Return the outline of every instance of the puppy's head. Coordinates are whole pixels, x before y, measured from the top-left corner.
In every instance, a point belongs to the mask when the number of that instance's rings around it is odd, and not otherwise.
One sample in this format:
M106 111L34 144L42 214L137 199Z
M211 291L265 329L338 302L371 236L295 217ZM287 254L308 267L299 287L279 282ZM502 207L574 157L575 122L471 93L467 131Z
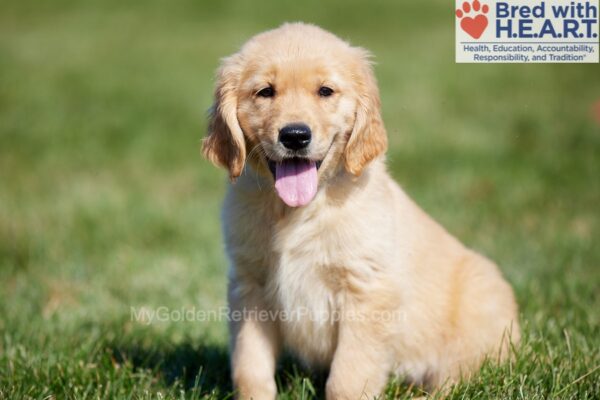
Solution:
M369 60L369 53L362 49L354 47L316 26L294 23L257 35L246 43L239 52L225 59L218 72L214 104L211 111L208 135L203 144L204 155L215 163L228 169L232 180L240 175L246 162L260 173L270 177L280 198L291 207L302 206L310 202L318 190L318 186L343 168L349 173L359 175L367 164L386 150L387 139L380 113L379 93Z

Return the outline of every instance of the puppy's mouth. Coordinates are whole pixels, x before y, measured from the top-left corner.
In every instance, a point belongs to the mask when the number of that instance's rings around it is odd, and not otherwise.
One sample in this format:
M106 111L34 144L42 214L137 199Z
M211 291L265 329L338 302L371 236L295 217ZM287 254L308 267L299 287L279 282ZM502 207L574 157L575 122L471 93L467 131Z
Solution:
M267 159L269 168L274 177L276 192L284 203L291 207L298 207L306 205L313 199L317 192L318 180L317 172L321 165L322 161L315 161L307 158L296 157L284 159L279 161Z

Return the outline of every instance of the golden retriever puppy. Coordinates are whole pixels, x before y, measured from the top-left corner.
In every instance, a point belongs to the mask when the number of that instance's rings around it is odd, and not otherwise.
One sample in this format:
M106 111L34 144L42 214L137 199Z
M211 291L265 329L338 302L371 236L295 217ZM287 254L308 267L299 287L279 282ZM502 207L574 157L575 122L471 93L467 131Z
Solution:
M229 290L232 380L240 399L272 399L276 398L275 367L281 348L287 348L308 365L329 369L326 391L327 399L373 398L381 392L391 374L434 388L474 372L485 357L506 357L510 342L518 342L517 308L511 289L492 262L465 247L427 215L391 179L383 162L388 140L381 116L378 90L367 51L353 46L315 26L294 22L251 38L238 53L224 59L218 73L214 105L202 151L211 161L228 169L232 181L224 204L223 221L227 253L230 259Z

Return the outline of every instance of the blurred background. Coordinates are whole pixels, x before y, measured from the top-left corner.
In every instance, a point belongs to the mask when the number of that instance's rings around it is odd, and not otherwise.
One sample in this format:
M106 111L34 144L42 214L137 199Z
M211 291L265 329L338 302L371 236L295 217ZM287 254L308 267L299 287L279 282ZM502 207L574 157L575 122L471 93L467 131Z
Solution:
M456 397L472 395L593 398L599 394L600 336L600 69L598 64L472 65L454 63L454 4L446 1L287 1L52 1L0 1L0 398L170 398L223 397L229 395L226 322L173 321L145 323L132 319L131 309L214 310L225 305L226 265L220 233L219 210L227 175L202 159L199 152L219 59L236 51L250 36L288 21L313 22L373 52L390 142L388 165L394 177L423 208L467 244L495 259L516 291L526 338L515 363L509 367L487 366L479 379L456 390ZM292 363L282 366L278 378L283 399L321 396L318 380ZM402 385L391 385L386 397L411 396Z

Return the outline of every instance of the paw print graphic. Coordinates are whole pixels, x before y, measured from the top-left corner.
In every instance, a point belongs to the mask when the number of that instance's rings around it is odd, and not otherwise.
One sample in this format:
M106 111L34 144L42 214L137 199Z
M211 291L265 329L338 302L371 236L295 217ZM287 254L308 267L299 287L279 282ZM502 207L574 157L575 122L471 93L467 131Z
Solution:
M489 10L488 5L483 5L477 0L473 0L471 4L466 0L462 5L462 9L456 9L456 17L460 19L460 25L463 31L465 32L475 39L480 38L488 25L488 19L485 14L487 14ZM472 10L474 12L473 17L466 15L471 13Z

